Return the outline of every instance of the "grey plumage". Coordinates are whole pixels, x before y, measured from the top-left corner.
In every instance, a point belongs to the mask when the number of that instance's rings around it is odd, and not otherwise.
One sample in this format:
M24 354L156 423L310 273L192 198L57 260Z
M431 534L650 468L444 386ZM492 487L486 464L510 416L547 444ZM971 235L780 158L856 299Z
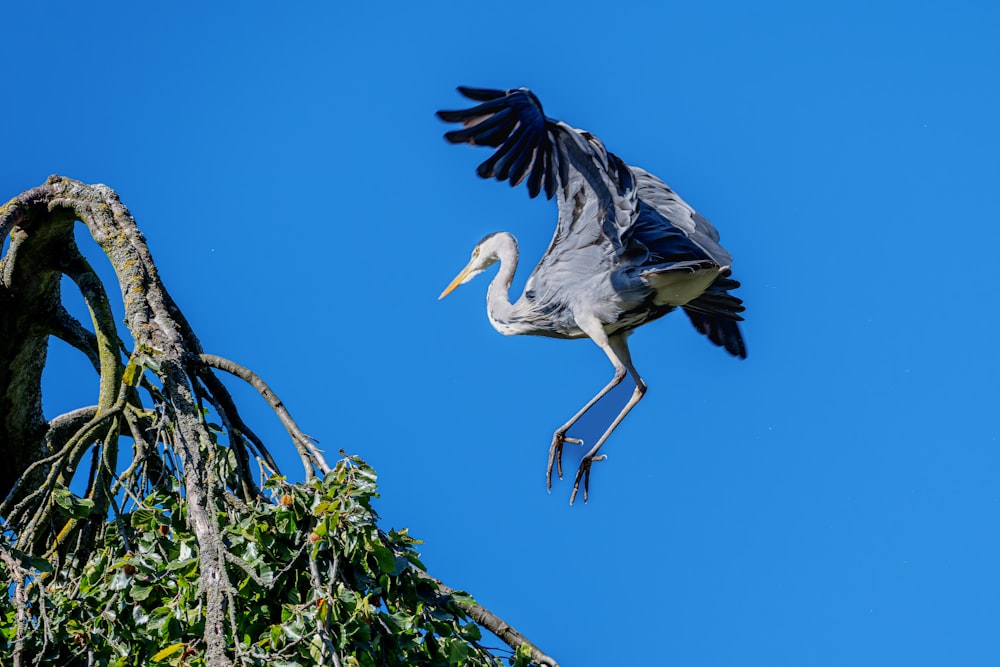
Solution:
M637 385L630 400L592 448L584 456L576 476L570 503L574 501L582 476L587 500L591 464L604 458L596 454L619 423L644 394L646 386L631 362L626 340L634 329L681 307L697 330L736 357L746 358L746 348L737 322L742 321L743 302L728 292L740 286L730 277L732 257L720 244L717 230L659 179L640 168L628 166L589 133L545 116L538 98L525 88L504 91L458 88L467 97L482 103L468 110L437 112L442 120L462 123L462 128L444 134L450 142L490 146L497 150L476 169L481 177L509 181L512 186L526 182L531 198L541 193L557 198L559 214L555 234L546 252L529 277L523 294L512 304L507 295L518 260L516 240L505 231L486 236L475 248L470 262L442 294L441 298L499 260L501 268L488 289L487 310L492 326L505 335L529 334L565 338L590 337L608 356L616 371L611 381L552 436L547 474L549 488L554 463L561 478L561 456L564 442L581 442L566 436L568 429L630 372Z

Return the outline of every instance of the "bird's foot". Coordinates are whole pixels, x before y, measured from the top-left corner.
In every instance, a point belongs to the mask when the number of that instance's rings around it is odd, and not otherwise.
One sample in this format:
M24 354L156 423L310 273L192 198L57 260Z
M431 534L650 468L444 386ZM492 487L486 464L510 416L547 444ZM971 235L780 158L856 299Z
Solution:
M583 445L582 439L567 437L564 432L556 431L553 437L549 452L546 479L547 489L551 492L551 481L553 466L557 468L558 477L561 479L563 475L561 461L562 453L564 444L568 442L572 444Z
M589 480L592 462L602 461L608 458L604 455L600 456L584 456L581 462L577 472L570 500L570 506L574 503L582 476L584 481L584 488L583 495L585 504L588 500Z

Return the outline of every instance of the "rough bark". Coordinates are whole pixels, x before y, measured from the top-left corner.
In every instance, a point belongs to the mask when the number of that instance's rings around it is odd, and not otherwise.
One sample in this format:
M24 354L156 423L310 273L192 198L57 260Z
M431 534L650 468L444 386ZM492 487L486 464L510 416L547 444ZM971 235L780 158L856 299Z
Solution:
M47 428L41 401L41 379L46 360L48 340L61 309L60 278L68 250L75 247L72 235L73 220L69 215L49 214L45 193L34 190L23 195L17 205L8 204L0 210L0 240L9 235L11 246L0 270L0 310L4 315L0 320L0 451L8 465L0 467L0 493L5 496L34 460L48 453L39 448Z
M34 467L30 482L9 493L31 465L52 453L43 446L48 426L41 409L41 378L49 336L66 333L66 316L60 304L60 278L66 273L78 284L91 312L96 333L95 339L80 338L76 343L96 347L101 371L97 421L134 393L122 377L124 366L119 353L120 343L100 284L77 249L73 237L74 220L81 220L115 268L125 307L127 327L136 347L155 359L174 430L178 454L182 460L190 520L199 544L202 592L206 603L206 662L210 665L229 665L224 636L225 606L228 589L221 541L209 498L215 484L204 457L210 437L199 419L186 361L202 349L160 280L143 237L130 213L111 188L51 176L43 186L26 192L0 209L0 235L11 234L11 248L3 261L0 303L13 317L2 317L0 352L0 412L4 417L0 440L0 452L13 462L0 480L0 492L7 496L4 509L21 510L14 518L31 516L20 539L59 550L76 527L70 519L55 536L50 536L45 487L69 481L85 449L122 425L117 415L103 420L50 467ZM108 483L101 484L100 473L92 473L91 499L107 495ZM43 491L32 504L23 505L24 493L41 487Z

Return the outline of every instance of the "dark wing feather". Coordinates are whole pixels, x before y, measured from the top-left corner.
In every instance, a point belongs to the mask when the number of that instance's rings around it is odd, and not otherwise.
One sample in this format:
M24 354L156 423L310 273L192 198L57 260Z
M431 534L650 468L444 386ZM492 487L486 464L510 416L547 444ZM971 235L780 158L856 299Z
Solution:
M479 165L477 172L481 177L507 181L514 186L526 181L530 197L534 197L544 190L547 198L552 198L561 187L566 187L577 175L591 188L602 204L603 219L569 220L560 215L560 225L580 222L616 225L605 230L611 242L618 248L618 234L629 225L627 220L618 220L614 211L615 199L629 198L636 185L633 174L626 164L605 149L602 143L590 133L575 129L564 123L546 116L537 97L527 88L499 90L458 87L459 92L480 104L469 109L437 112L438 117L447 122L461 123L464 127L446 133L444 138L453 143L468 143L496 148L495 153ZM574 185L573 192L581 185Z
M644 207L649 207L664 220L664 224L670 228L670 232L662 236L673 245L677 245L672 237L684 237L684 244L691 248L695 257L706 257L714 260L719 266L728 268L731 264L731 256L719 243L719 235L716 229L661 180L646 171L636 167L630 167L636 178L638 196L641 201L640 208L640 218ZM658 242L643 240L643 245L655 246Z
M497 148L495 153L478 166L477 173L484 178L495 178L501 181L508 180L513 187L527 179L529 194L534 199L544 188L547 198L553 198L557 184L550 170L558 164L553 133L559 130L557 122L545 117L540 102L531 92L524 88L505 91L459 87L459 93L481 104L469 109L453 111L437 111L438 117L447 122L460 122L465 127L445 133L445 138L452 143L466 143Z
M508 91L493 89L483 89L460 86L456 89L464 96L475 101L485 102L504 97Z
M742 358L747 356L746 348L737 322L744 320L740 313L745 310L742 300L728 293L728 290L738 288L739 282L720 275L703 294L684 305L683 309L696 329L705 335L714 343L724 348L733 355Z
M475 144L496 147L502 144L516 123L516 119L511 119L512 111L508 108L494 113L478 123L468 126L463 129L451 131L445 134L446 139L453 143L460 143L471 142ZM461 122L459 119L453 122ZM445 112L439 112L440 115Z
M708 337L711 342L726 349L732 355L743 359L747 357L746 347L739 328L736 322L730 319L714 317L685 308L686 313L697 330Z

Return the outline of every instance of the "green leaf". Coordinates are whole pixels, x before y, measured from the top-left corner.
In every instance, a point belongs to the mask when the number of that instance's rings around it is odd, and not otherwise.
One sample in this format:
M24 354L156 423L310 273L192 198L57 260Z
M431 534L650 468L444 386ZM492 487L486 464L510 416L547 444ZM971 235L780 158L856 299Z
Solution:
M146 628L152 631L155 631L160 629L169 622L172 616L171 610L167 607L159 607L151 612Z
M177 652L182 650L187 647L185 643L175 643L157 652L152 658L153 661L161 661Z
M149 529L156 526L157 512L151 509L143 508L133 512L130 519L132 527L138 529Z
M408 561L416 566L420 569L426 571L427 569L417 555L412 553L407 553L406 557Z
M479 641L482 637L482 635L479 627L475 622L471 622L461 627L461 634L464 639L471 641Z
M465 642L457 640L450 640L447 644L447 657L450 664L455 665L463 665L468 658L469 650L468 646Z
M296 622L283 624L280 628L284 635L292 641L298 641L302 639L302 629L300 619L295 619Z
M86 519L90 514L90 510L94 509L94 501L86 498L78 498L73 495L73 505L70 509L70 515L75 519Z
M197 566L197 558L190 558L188 559L171 561L164 569L165 572L175 572L189 568L191 568L192 570L189 574L193 574L193 571Z
M58 505L66 509L70 509L72 506L72 494L67 487L57 486L52 491L52 497Z
M317 635L313 635L309 645L309 653L311 658L314 662L314 664L319 665L323 663L323 659L325 656L324 646L321 638Z
M125 574L124 570L117 570L113 576L109 584L109 590L124 590L129 584L129 577Z
M152 591L152 587L144 586L136 584L138 585L133 585L129 592L130 596L133 601L141 601L147 599Z
M472 596L467 593L463 591L454 591L451 596L454 601L460 604L471 605L477 604L475 600Z
M376 542L372 544L372 549L379 566L380 571L389 574L396 574L396 558L392 551L380 543Z
M515 660L513 664L517 667L526 666L531 664L531 647L525 643L519 645L515 653Z
M155 372L159 371L161 367L159 362L155 359L149 356L144 354L140 354L137 359L137 361L147 368Z
M54 571L53 567L49 561L43 558L37 557L28 557L28 564L37 571L45 573L50 573Z

